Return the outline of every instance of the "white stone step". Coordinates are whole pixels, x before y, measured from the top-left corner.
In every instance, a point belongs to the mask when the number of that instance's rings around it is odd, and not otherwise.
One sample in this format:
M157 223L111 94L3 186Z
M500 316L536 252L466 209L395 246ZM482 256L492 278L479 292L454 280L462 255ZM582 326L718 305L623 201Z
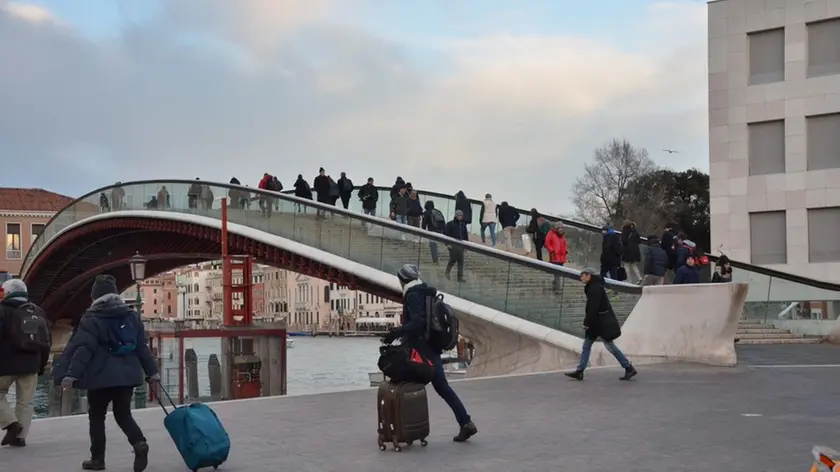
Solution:
M793 334L789 332L784 332L780 333L755 333L739 334L735 336L743 340L746 339L793 339L804 338L804 335Z
M822 341L818 338L795 338L789 339L767 338L761 339L742 339L737 343L740 345L763 344L817 344Z
M791 331L780 329L763 327L761 328L745 328L739 327L736 332L741 335L754 334L787 334Z

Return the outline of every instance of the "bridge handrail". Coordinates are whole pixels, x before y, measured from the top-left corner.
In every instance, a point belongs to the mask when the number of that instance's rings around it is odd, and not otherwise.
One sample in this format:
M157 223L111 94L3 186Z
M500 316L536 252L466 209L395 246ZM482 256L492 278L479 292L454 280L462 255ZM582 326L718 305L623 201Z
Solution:
M765 267L730 259L730 266L743 270L816 288L831 291L840 291L840 284L833 283L805 277ZM565 225L595 233L601 233L601 227L587 223L571 220L566 218L540 214L547 220L553 223L560 222ZM415 189L419 195L452 200L456 200L452 195L426 190ZM530 210L521 209L512 205L510 206L522 216L530 217ZM717 262L720 256L705 252L710 261ZM468 199L472 205L482 205L484 201L473 199ZM378 191L390 192L391 187L376 186ZM283 193L290 193L294 190L284 190ZM647 241L647 238L639 236L642 241ZM360 186L354 188L358 190Z
M197 184L244 191L254 195L262 195L273 198L278 198L291 202L317 208L402 232L410 234L447 245L455 245L487 256L522 265L570 279L580 279L580 271L514 254L467 241L461 241L450 238L441 234L394 222L389 219L370 216L312 200L300 198L293 195L239 185L200 180L176 179L155 179L123 182L99 188L76 199L56 213L46 224L42 234L46 234L49 226L67 210L79 203L93 196L116 188L146 185L188 185ZM48 242L39 238L28 250L22 267L21 276L26 272ZM607 279L606 284L612 289L618 292L637 294L641 294L641 286ZM48 239L51 240L60 235L64 228Z

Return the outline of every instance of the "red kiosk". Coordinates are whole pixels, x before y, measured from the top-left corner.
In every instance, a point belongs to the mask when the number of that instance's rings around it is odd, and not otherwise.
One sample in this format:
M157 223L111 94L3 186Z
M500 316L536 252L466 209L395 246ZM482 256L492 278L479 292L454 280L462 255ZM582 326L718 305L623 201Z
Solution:
M150 347L154 353L163 353L163 339L177 339L178 351L178 401L184 404L185 365L184 361L185 339L194 338L221 338L221 352L219 357L222 369L222 399L227 400L286 394L286 325L255 325L253 321L253 309L252 288L253 283L252 260L249 255L232 255L228 253L228 198L222 198L221 258L224 309L222 326L217 329L189 329L177 322L169 329L149 330ZM163 359L158 355L159 366L163 369Z

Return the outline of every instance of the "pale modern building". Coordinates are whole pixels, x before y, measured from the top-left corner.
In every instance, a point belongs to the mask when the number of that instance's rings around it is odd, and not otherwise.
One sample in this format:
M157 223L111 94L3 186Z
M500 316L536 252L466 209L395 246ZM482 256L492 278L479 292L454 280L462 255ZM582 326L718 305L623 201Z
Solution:
M814 278L840 282L840 245L836 239L840 228L840 0L717 0L708 4L708 42L711 232L713 250L720 248L732 258Z

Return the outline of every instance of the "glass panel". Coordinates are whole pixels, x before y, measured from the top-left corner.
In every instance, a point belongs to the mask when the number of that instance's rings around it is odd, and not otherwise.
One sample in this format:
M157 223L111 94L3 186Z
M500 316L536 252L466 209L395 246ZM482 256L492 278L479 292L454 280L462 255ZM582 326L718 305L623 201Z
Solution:
M414 263L420 267L423 279L445 292L543 325L580 335L585 304L583 287L574 274L546 264L538 264L479 246L463 245L434 234L392 222L384 218L367 218L292 197L196 181L163 183L127 184L117 189L107 191L105 201L98 194L86 197L60 214L45 228L45 234L53 235L60 229L90 216L118 208L129 210L173 211L200 215L217 219L221 217L222 197L228 197L228 222L262 230L394 275L404 263ZM616 310L623 321L638 300L639 289L617 286L610 293ZM454 201L439 197L421 197L422 201L433 200L448 217L454 213ZM463 278L459 277L458 260L463 260ZM445 271L451 258L453 268L449 278ZM380 201L390 197L386 191L380 193ZM39 238L36 244L41 245L50 238ZM575 238L586 239L582 231Z
M774 278L761 274L737 269L733 267L732 278L733 282L744 282L749 284L749 288L743 312L742 319L762 322L766 321L768 314L771 310L768 304L769 295L774 282Z

